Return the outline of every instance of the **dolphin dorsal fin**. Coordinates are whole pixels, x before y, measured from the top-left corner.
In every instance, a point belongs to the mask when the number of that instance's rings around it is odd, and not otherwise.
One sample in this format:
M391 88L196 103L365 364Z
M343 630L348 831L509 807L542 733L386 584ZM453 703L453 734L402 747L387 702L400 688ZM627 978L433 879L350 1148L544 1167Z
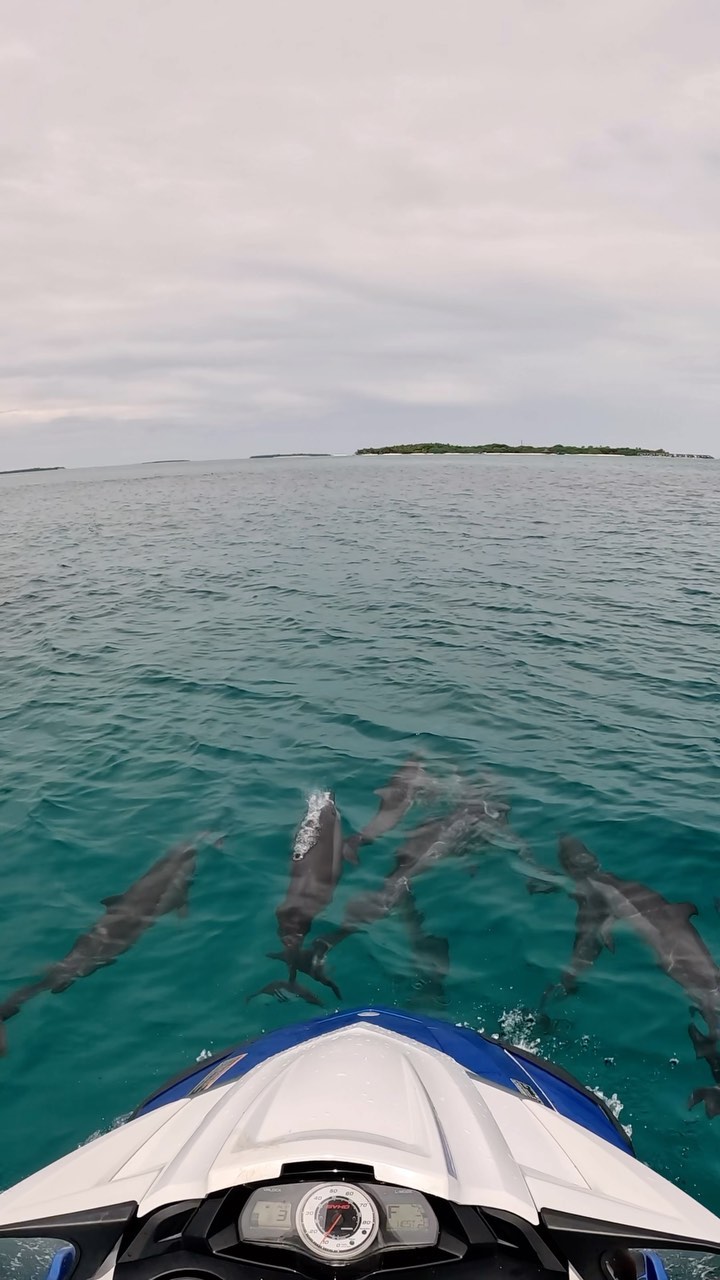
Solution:
M699 914L698 907L692 902L687 901L685 902L671 904L674 912L680 919L686 920Z
M110 895L100 900L102 905L109 909L116 905L121 901L122 895Z

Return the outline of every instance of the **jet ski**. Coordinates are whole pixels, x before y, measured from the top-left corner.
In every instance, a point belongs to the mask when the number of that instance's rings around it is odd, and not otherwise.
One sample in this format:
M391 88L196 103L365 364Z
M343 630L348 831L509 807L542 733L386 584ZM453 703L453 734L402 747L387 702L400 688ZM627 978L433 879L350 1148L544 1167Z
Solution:
M673 1280L692 1273L680 1264L720 1252L720 1218L635 1158L630 1138L602 1100L561 1069L524 1050L440 1020L369 1006L278 1030L200 1062L156 1091L122 1124L0 1194L0 1275L33 1280L296 1280L360 1280L381 1273L390 1280L518 1280Z

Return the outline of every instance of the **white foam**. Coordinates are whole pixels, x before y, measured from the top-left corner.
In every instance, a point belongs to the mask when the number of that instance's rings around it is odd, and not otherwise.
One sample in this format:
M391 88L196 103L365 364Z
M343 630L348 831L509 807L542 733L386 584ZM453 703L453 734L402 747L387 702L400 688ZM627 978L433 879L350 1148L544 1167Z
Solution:
M314 843L318 834L320 817L324 808L333 799L330 791L319 792L309 794L306 813L299 827L294 841L292 857L294 861L302 860Z
M605 1094L599 1087L592 1087L591 1091L602 1100L617 1120L624 1108L624 1104L619 1098L616 1092L609 1096ZM632 1124L624 1125L621 1125L630 1138L632 1136Z
M132 1111L121 1115L112 1121L107 1127L96 1130L89 1135L79 1143L78 1149L124 1125L132 1116Z
M536 1033L536 1017L531 1011L518 1007L503 1012L499 1019L502 1037L517 1047L533 1054L538 1054L542 1046L541 1042Z

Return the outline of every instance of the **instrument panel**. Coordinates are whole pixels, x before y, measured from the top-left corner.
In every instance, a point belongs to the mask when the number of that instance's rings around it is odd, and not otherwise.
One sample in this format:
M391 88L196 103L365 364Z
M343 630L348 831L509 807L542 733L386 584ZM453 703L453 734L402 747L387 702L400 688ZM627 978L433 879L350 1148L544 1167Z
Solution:
M351 1262L371 1252L435 1246L440 1226L431 1206L421 1193L405 1188L329 1181L268 1186L255 1190L244 1205L238 1224L240 1240L250 1243L299 1250L334 1266Z

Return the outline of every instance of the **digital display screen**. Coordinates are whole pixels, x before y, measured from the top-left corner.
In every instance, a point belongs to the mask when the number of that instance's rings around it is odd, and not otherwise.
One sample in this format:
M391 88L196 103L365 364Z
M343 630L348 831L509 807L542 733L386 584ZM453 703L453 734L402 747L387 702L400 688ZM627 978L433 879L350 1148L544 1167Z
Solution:
M291 1205L288 1201L274 1200L257 1201L252 1207L251 1226L258 1228L282 1228L290 1225L291 1217Z
M428 1225L426 1212L421 1204L415 1203L406 1203L402 1204L387 1204L387 1220L389 1228L394 1231L424 1231Z

